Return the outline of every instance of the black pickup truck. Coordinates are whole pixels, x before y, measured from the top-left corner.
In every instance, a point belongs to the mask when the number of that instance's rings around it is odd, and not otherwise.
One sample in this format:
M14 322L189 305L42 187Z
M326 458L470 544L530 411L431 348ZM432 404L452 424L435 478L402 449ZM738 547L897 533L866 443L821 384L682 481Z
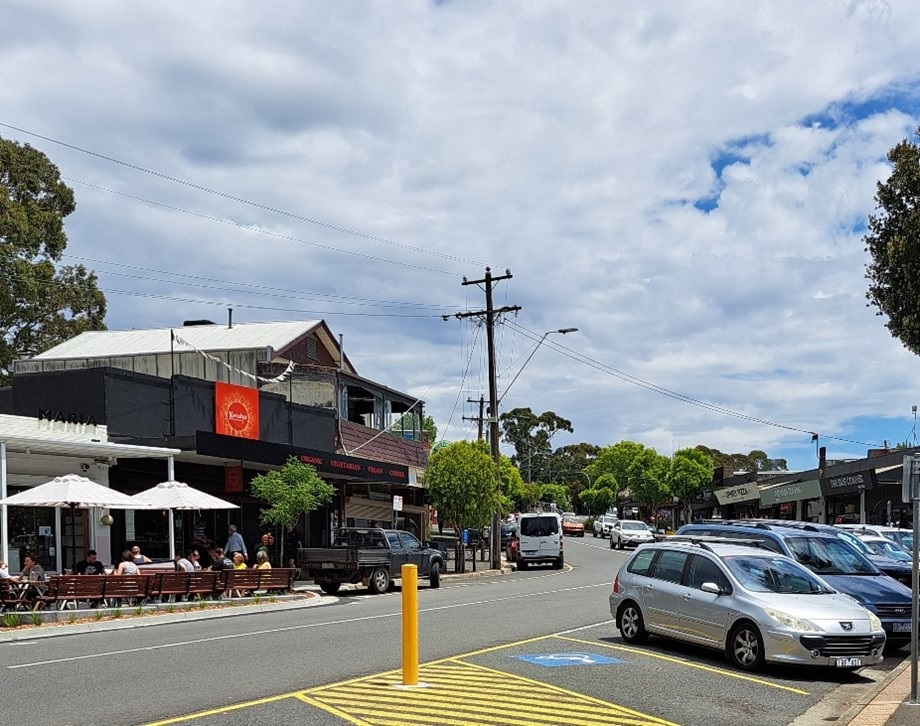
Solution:
M339 530L331 547L323 548L298 548L298 566L326 593L335 594L343 583L362 583L374 593L381 593L387 591L393 579L401 577L401 568L404 563L418 566L418 578L427 577L432 588L439 588L441 572L445 566L441 550L426 547L410 532L390 529L344 527Z

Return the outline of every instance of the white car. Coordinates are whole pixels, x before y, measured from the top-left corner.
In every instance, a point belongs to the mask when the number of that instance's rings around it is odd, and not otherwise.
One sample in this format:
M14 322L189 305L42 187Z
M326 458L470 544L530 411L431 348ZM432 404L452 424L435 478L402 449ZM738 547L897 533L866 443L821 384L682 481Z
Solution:
M615 523L610 532L610 548L622 549L626 546L630 546L637 547L642 544L650 543L655 541L654 535L647 525L643 522L638 520L620 520Z
M594 537L605 537L609 536L612 526L618 521L617 517L609 515L601 515L594 520L593 529Z
M857 535L868 535L884 537L894 542L910 552L913 548L913 531L910 529L879 525L861 524L837 524L835 526L849 531Z

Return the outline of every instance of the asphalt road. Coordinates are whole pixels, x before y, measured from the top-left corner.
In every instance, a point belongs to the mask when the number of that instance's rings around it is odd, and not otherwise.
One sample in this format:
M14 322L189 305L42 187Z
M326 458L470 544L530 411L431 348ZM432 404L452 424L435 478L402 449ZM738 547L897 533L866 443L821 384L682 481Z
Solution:
M401 688L401 592L375 596L359 592L342 594L317 607L167 625L0 644L0 726L41 723L115 725L148 723L231 724L518 724L673 723L721 726L819 723L842 711L905 655L854 674L826 670L773 668L758 676L734 671L719 654L653 639L640 649L625 645L610 620L607 598L615 569L627 554L608 549L606 539L566 539L566 571L534 569L504 576L445 581L438 591L419 586L419 688Z

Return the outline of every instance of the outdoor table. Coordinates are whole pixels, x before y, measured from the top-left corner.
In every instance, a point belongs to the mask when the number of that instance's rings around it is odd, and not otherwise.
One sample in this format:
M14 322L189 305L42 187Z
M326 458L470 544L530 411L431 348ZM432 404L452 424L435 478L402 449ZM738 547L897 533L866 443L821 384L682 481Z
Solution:
M25 580L17 578L10 578L9 582L11 591L16 595L16 602L15 609L32 609L37 598L44 594L48 584L47 581L33 580Z

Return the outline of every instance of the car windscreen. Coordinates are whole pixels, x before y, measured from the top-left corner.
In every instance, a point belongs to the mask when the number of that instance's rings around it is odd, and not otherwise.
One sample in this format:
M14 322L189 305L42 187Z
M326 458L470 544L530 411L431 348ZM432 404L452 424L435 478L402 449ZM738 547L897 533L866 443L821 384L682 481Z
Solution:
M908 552L893 542L887 540L869 541L864 543L877 554L888 557L895 560L905 562L912 562L912 555Z
M540 516L536 517L521 518L520 527L520 536L545 536L558 533L559 529L557 516Z
M723 561L734 576L745 589L755 592L767 592L791 594L822 594L833 592L808 570L785 557L773 557L736 555L723 557Z
M784 539L795 560L819 575L877 575L881 572L866 558L843 541L836 538L825 537L789 536Z
M636 521L623 521L620 527L624 530L640 530L647 531L648 529L645 523Z

